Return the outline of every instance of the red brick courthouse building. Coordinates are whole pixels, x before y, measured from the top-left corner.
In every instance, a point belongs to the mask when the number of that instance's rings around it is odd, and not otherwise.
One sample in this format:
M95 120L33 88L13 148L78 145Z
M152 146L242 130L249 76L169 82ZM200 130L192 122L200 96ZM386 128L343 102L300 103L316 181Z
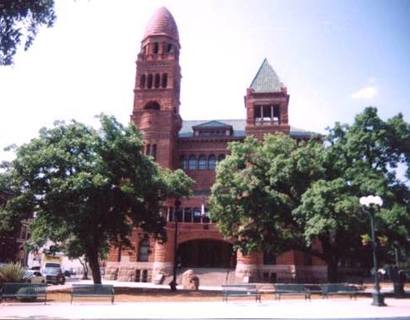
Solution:
M143 239L136 229L131 237L134 248L112 248L106 263L106 278L130 281L153 281L158 274L172 275L175 250L174 246L175 224L174 219L178 219L178 230L177 259L182 268L203 268L224 273L228 270L236 277L235 281L241 281L247 276L267 281L311 280L325 277L327 267L316 258L294 250L276 256L266 253L261 253L244 256L238 252L233 254L231 242L223 237L215 224L211 222L207 214L207 199L215 177L215 165L227 155L227 143L234 141L241 141L248 135L253 135L261 139L265 133L282 132L296 139L308 139L311 133L290 127L288 114L289 94L273 69L265 58L246 92L245 101L246 118L237 120L183 121L180 114L180 98L181 76L179 61L180 46L177 26L171 13L165 8L160 8L151 19L144 34L136 63L137 67L135 82L133 111L130 119L144 134L145 152L150 155L162 166L172 169L181 168L196 181L192 198L182 200L179 213L175 214L173 205L174 201L170 200L163 212L167 219L167 229L168 241L164 244L160 244L151 239Z

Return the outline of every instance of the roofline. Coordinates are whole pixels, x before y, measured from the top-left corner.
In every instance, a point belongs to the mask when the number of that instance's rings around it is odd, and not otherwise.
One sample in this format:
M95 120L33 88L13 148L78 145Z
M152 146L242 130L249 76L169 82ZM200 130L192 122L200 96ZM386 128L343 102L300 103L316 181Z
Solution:
M268 62L268 61L266 57L265 57L256 74L252 80L250 86L249 84L249 88L251 88L253 83L257 77L261 70L263 65L264 65L265 62L269 63Z

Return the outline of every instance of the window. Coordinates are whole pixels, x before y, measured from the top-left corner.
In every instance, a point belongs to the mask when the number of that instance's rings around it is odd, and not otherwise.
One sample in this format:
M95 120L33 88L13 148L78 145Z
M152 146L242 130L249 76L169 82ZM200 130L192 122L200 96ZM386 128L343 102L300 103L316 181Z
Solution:
M218 161L221 161L225 159L225 155L224 154L220 154L218 157Z
M271 106L269 106L265 105L264 107L263 105L263 112L262 117L263 115L263 120L269 121L271 118L272 117L271 113L272 109L271 111Z
M193 211L193 222L196 223L200 223L201 221L201 209L199 208L194 208Z
M200 155L199 158L198 162L198 166L199 170L203 170L207 169L207 160L205 155Z
M150 74L148 75L147 88L150 89L152 88L153 77L152 74Z
M154 159L155 160L156 160L156 156L157 148L156 144L152 144L154 145L151 145L151 155Z
M167 73L164 73L162 76L162 88L167 88L167 79L168 81L167 77L168 79Z
M260 119L261 117L261 106L255 106L254 113L254 118L256 119Z
M173 51L173 46L170 42L167 46L167 53L172 53Z
M210 170L214 170L216 166L216 159L215 155L211 154L210 156L209 154L208 161L208 167Z
M188 169L187 168L187 163L186 159L184 155L182 155L181 157L180 155L179 166L180 168L184 170Z
M151 101L147 103L144 107L144 109L151 110L160 110L160 106L158 102L154 101Z
M184 211L184 222L188 222L188 223L192 222L192 212L191 208L185 208Z
M177 210L175 210L175 216L178 222L182 222L183 220L183 212L182 208L179 208L177 212Z
M143 239L139 244L138 257L138 261L143 262L147 262L149 257L150 250L149 249L149 243L148 239Z
M159 45L156 41L153 45L153 52L154 54L158 54L159 49Z
M174 221L174 208L172 207L170 207L168 211L168 221Z
M276 124L280 124L280 107L279 105L275 105L274 107L273 105L273 122Z
M193 170L197 169L196 157L193 155L192 154L189 158L188 164L188 168L189 170Z
M140 81L140 88L145 88L146 77L144 73L142 76L141 74Z
M159 88L160 86L160 76L159 74L155 74L155 82L154 84L155 88Z
M155 161L156 157L157 148L156 144L147 144L145 148L145 154L153 157Z

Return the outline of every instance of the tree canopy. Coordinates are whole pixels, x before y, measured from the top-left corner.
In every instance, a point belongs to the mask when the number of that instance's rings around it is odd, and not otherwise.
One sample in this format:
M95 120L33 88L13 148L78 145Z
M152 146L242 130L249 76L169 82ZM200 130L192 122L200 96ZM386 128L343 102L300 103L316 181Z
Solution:
M384 246L397 246L400 242L402 247L409 247L408 240L410 229L410 193L408 181L405 183L409 176L410 152L409 144L410 125L405 122L401 114L385 121L378 116L376 108L369 107L356 117L352 125L341 125L337 123L330 131L325 141L325 150L326 160L323 164L325 171L324 178L313 182L311 187L303 194L301 204L294 212L295 217L299 222L304 231L305 240L308 244L314 239L320 239L322 246L321 252L313 252L325 260L328 264L331 278L336 276L337 266L341 260L356 261L369 254L369 250L361 245L361 236L369 233L369 217L363 211L359 204L359 197L372 194L381 196L385 203L376 217L379 237L385 237ZM396 172L399 168L404 173Z
M229 148L231 154L218 166L216 178L210 199L211 214L225 236L232 238L241 250L246 251L271 249L278 252L291 247L309 251L327 262L330 280L335 280L338 265L342 260L357 261L368 256L369 250L361 245L361 237L369 232L369 219L360 206L359 197L373 194L383 197L384 204L377 217L378 236L384 238L384 245L407 247L410 229L410 192L409 187L410 169L410 126L400 114L384 122L378 115L376 108L369 107L356 117L352 125L337 124L329 130L329 134L321 139L298 143L289 137L278 134L265 136L264 142L249 137L242 143L232 143ZM320 239L320 246L311 244Z
M31 226L33 240L41 243L49 239L65 247L71 255L85 254L93 274L94 282L100 283L101 279L98 261L108 244L130 245L129 236L133 227L138 227L160 240L166 240L164 229L165 221L160 215L161 201L170 196L181 196L189 194L192 180L179 170L173 172L160 168L151 158L144 155L141 135L134 126L124 127L112 117L101 116L101 129L97 131L78 122L58 123L51 129L43 128L38 137L16 149L16 159L7 165L5 173L12 196L0 211L0 221L32 211L37 215Z
M299 205L301 196L309 185L310 181L318 178L322 175L321 166L315 162L321 162L320 145L312 141L299 146L295 140L282 134L266 135L263 142L257 140L253 137L246 138L244 142L235 142L229 145L230 155L217 166L216 181L212 188L211 196L209 201L212 219L218 222L219 227L224 235L233 239L237 248L244 252L259 250L273 250L277 252L293 246L300 240L301 231L290 213Z
M54 7L54 0L1 0L0 5L0 65L9 65L13 64L14 58L19 46L23 43L25 51L31 46L36 36L40 26L52 27L56 18Z

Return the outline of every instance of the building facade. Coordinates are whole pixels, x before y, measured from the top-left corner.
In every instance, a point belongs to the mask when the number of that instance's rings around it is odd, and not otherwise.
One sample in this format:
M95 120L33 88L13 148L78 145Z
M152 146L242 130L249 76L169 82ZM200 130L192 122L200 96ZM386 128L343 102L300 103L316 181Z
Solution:
M243 280L256 279L270 281L287 281L320 279L326 276L326 267L323 262L316 258L294 250L286 252L278 256L267 253L255 253L245 256L238 252L233 252L231 241L223 237L214 223L208 218L207 201L214 179L216 163L226 157L228 142L241 141L250 134L260 139L267 133L281 132L297 139L308 139L311 133L290 127L288 112L290 96L277 75L265 58L246 92L245 99L246 114L244 119L203 121L183 121L180 114L180 100L181 74L179 62L180 47L178 29L173 16L166 8L160 8L151 19L146 29L136 63L136 71L133 109L130 120L143 132L146 154L151 155L161 166L172 169L182 168L195 182L193 196L188 199L181 199L181 204L176 209L172 198L167 202L163 214L167 220L167 235L169 239L164 245L143 237L141 232L134 230L131 240L134 248L111 248L106 264L106 278L130 281L154 281L160 275L171 275L175 260L181 268L200 268L232 270L236 278ZM178 228L176 249L174 243L176 227Z

